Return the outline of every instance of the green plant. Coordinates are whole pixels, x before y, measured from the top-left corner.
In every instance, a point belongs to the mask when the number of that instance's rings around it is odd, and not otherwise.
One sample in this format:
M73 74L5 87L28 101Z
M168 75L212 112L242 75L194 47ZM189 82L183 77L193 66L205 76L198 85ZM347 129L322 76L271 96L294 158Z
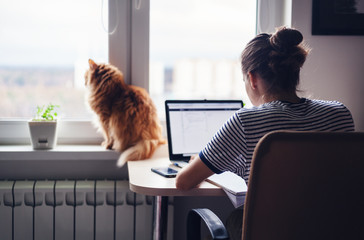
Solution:
M47 106L43 105L44 106L37 106L36 114L34 119L32 120L39 121L51 121L57 119L58 115L56 109L59 108L59 105L49 104Z

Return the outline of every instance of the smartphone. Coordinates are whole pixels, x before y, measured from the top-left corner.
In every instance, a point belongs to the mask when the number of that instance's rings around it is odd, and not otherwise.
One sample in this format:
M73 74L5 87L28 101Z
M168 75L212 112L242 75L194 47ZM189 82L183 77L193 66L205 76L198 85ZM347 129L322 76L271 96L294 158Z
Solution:
M176 172L176 170L169 167L158 167L156 168L151 168L151 172L152 171L167 178L171 178L176 177L176 176L178 172L177 170Z

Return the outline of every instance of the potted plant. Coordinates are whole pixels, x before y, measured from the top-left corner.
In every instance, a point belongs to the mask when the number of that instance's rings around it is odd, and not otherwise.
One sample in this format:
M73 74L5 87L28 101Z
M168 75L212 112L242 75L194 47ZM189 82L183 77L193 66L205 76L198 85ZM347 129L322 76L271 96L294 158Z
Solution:
M57 120L58 114L56 110L59 106L57 105L49 104L46 106L37 106L36 116L28 122L33 149L51 149L56 146L57 136Z

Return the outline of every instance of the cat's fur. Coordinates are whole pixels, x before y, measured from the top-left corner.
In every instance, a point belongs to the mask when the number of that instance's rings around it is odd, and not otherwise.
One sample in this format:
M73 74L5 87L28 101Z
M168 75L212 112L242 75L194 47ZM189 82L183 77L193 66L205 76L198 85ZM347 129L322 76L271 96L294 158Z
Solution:
M92 110L97 114L100 126L105 140L102 144L108 149L114 149L122 153L117 163L119 167L125 164L125 161L146 159L150 157L158 146L167 142L163 139L161 128L155 107L152 100L145 89L135 86L125 84L123 74L116 67L109 64L96 64L91 58L89 61L89 68L85 75L85 84L88 90L88 102Z

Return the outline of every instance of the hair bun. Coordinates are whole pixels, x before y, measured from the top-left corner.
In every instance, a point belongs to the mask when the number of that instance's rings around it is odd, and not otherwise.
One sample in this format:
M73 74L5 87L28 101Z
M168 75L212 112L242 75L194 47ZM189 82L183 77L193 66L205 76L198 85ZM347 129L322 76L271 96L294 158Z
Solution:
M279 28L278 28L276 32L270 37L270 43L274 49L285 52L290 49L300 44L303 40L303 36L298 30L290 28L283 27Z

